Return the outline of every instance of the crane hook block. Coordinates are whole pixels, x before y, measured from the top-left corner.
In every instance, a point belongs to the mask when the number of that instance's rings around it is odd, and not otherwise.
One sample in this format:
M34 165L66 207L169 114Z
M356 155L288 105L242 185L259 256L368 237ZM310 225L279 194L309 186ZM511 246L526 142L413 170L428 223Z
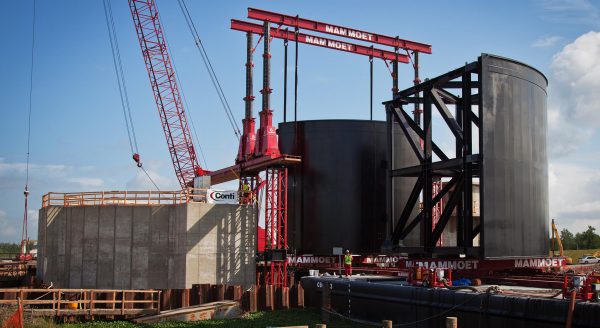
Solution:
M140 155L138 153L134 153L132 157L138 167L142 167L142 163L140 161Z

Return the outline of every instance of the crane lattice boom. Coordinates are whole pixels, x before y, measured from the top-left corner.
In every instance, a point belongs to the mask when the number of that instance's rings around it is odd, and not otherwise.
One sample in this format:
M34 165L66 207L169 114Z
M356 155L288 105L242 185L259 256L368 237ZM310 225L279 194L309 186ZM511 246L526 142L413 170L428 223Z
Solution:
M129 0L129 4L143 56L146 66L169 150L178 180L183 188L192 184L195 176L204 174L197 157L188 125L174 70L169 56L166 42L154 0Z

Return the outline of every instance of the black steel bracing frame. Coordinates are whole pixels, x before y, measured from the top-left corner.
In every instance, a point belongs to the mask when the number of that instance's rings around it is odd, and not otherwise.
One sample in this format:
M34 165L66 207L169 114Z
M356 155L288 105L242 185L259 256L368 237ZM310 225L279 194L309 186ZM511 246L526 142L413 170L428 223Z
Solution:
M388 165L388 218L391 226L389 239L398 251L424 255L445 254L455 254L480 255L479 247L473 247L473 239L480 234L484 216L480 213L480 224L475 226L473 218L473 179L477 177L482 184L480 175L482 155L473 151L474 141L481 145L482 135L480 127L481 110L480 105L480 62L473 62L455 70L396 93L393 100L385 102L388 124L388 162L393 164ZM436 109L453 136L455 145L455 157L450 157L444 153L433 138L432 131L432 116ZM418 159L419 165L394 167L394 126L398 127ZM407 178L416 181L400 213L394 213L393 185L396 180ZM452 215L456 215L456 240L447 247L436 246ZM405 247L401 241L418 227L420 227L420 246ZM416 121L408 114L411 104L422 104L423 122ZM433 220L433 209L443 198L444 207L435 227ZM443 186L437 195L433 194L434 181L443 179ZM420 195L422 199L422 206L418 206ZM416 207L419 213L414 215Z

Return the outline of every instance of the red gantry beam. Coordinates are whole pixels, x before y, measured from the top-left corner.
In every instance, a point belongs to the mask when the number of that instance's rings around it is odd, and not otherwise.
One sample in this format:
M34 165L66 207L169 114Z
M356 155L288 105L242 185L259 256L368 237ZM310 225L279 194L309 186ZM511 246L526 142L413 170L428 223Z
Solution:
M397 54L394 52L340 41L301 33L298 33L298 42L308 44L359 54L376 58L378 58L405 63L409 63L409 59L407 55L401 54ZM258 24L232 19L231 22L231 29L241 31L262 35L263 33L263 26ZM295 32L272 27L271 30L271 37L282 39L286 39L292 41L296 41Z
M336 25L300 18L296 16L292 16L253 8L248 8L248 18L271 22L277 24L300 28L318 32L350 38L363 41L415 51L430 54L432 53L431 45L400 39L397 37L392 37Z

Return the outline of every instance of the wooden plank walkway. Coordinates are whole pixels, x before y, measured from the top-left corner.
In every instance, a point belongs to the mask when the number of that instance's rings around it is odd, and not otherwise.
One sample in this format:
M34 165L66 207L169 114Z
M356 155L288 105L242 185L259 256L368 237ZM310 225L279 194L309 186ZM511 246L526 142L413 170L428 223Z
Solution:
M224 319L239 318L243 313L239 303L234 301L221 301L217 302L213 302L200 305L182 308L160 312L159 314L134 319L133 322L138 323L148 324L166 321L194 321L214 319Z

